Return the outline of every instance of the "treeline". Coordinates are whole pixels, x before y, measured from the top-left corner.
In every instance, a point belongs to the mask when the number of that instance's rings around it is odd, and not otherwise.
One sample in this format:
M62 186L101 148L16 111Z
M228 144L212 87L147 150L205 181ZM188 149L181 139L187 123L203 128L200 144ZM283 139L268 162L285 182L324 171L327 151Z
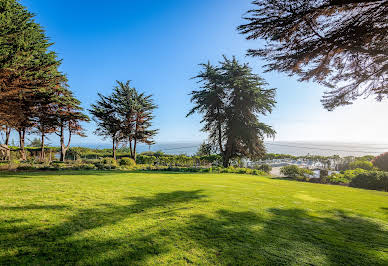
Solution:
M40 25L33 20L34 15L26 10L17 0L1 0L0 5L0 126L5 135L5 144L9 145L11 131L15 130L19 136L20 155L22 160L26 160L25 143L26 133L32 133L39 134L41 138L41 151L40 156L43 161L45 154L44 146L47 135L55 133L60 137L61 161L65 158L66 151L69 147L72 135L76 134L82 136L84 135L80 122L90 120L83 112L79 102L73 95L67 83L67 76L58 70L62 62L50 48L52 46Z

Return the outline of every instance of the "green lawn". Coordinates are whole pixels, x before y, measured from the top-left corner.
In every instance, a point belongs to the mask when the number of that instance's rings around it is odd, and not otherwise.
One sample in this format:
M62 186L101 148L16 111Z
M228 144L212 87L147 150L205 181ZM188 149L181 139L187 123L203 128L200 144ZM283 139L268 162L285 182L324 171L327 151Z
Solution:
M0 173L0 265L11 264L39 265L68 264L229 264L288 264L340 264L367 265L388 264L388 193L335 186L296 182L249 175L226 174L138 173L85 171L80 172Z

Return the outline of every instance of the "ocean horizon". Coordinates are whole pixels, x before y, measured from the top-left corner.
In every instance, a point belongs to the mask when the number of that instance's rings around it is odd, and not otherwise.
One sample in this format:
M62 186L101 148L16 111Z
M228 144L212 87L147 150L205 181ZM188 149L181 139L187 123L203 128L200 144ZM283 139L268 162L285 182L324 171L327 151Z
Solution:
M338 155L342 157L349 156L377 155L388 151L388 143L356 142L345 142L323 141L265 141L265 145L268 153L287 154L296 156L315 155L329 156L334 155ZM154 151L161 151L170 154L179 154L192 155L196 153L202 142L159 142L149 146L142 144L138 144L137 152ZM104 149L111 148L111 144L107 143L74 143L72 147L85 147L97 149Z

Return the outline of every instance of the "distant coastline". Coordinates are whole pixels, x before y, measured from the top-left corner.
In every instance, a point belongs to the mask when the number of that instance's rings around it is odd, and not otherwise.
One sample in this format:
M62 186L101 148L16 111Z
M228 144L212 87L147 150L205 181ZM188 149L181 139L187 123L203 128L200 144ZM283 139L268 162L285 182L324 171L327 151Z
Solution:
M388 151L388 143L371 143L361 142L357 143L341 142L317 141L265 141L265 145L268 153L287 154L296 156L313 155L320 155L325 156L338 155L342 157L349 156L377 155ZM196 153L201 142L168 142L164 143L157 143L150 146L139 143L138 152L153 151L162 151L169 154L181 154L192 155ZM86 147L100 149L107 149L111 148L111 144L107 143L85 144L87 143L76 143L71 146Z

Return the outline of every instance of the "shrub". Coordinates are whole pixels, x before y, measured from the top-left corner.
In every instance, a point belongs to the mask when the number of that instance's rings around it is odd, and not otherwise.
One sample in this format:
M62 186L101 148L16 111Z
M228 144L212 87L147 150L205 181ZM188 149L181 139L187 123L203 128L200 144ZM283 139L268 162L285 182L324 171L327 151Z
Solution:
M117 161L112 158L103 158L103 159L96 162L93 164L95 165L97 169L101 170L105 170L116 169L117 167Z
M267 173L270 173L272 169L273 168L269 165L267 164L263 164L258 166L257 165L256 169L259 170L263 171Z
M375 190L379 190L388 191L388 173L387 173L380 171L370 171L368 172L360 173L351 180L350 185L350 186L360 188L370 189Z
M124 157L119 160L119 165L122 166L128 167L132 167L136 165L135 161L132 158Z
M321 183L339 184L347 184L351 181L350 180L344 177L344 174L338 173L334 173L329 176L321 179Z
M320 178L326 178L328 175L328 170L322 169L324 170L320 170L319 175L320 173Z
M301 181L306 181L308 180L310 175L313 175L313 172L311 170L303 168L301 168L295 165L287 165L289 166L285 166L280 169L281 174L282 174L287 177L290 178Z
M327 177L327 182L333 184L349 184L353 178L357 177L356 176L364 173L368 171L367 170L361 169L355 169L353 170L348 170L341 173L334 173Z
M364 161L359 160L349 163L349 169L353 170L356 169L373 170L374 168L373 163L369 161Z
M372 162L374 166L375 166L381 170L386 171L388 171L388 152L387 152L380 155L375 158L374 158Z

